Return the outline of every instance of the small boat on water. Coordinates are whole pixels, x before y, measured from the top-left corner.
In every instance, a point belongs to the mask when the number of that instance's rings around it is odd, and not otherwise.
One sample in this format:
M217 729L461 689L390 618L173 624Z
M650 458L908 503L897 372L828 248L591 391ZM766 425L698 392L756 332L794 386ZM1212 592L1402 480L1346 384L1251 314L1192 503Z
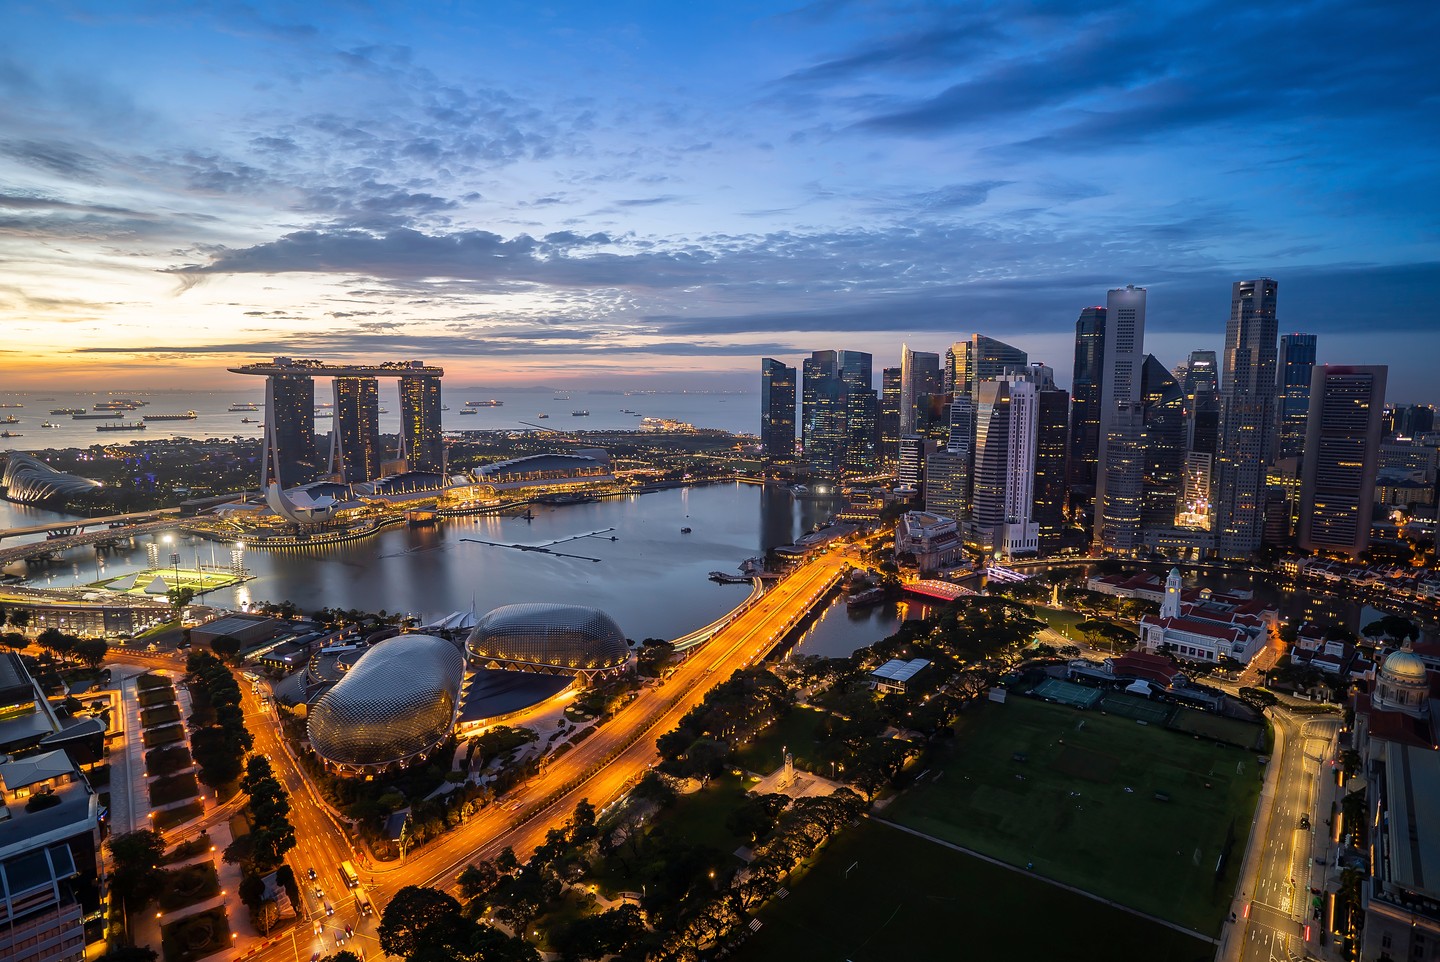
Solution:
M48 421L46 421L41 424L41 428L55 428L58 426Z
M20 419L12 415L10 415L0 420L0 424L10 424L19 423Z
M14 438L23 436L23 434L7 431L0 432L0 438Z
M250 424L257 423L255 419L248 418L242 418L241 424Z
M537 418L542 419L546 419L551 416L547 413L541 413L537 415Z
M692 533L692 528L687 526L680 529L682 534L688 534Z

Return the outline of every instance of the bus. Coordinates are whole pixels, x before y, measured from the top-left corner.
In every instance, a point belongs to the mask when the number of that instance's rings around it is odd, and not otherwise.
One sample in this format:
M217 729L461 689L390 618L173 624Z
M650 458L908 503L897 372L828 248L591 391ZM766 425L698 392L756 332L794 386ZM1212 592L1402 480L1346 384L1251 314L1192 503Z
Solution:
M367 895L362 891L357 891L355 898L357 907L362 916L370 916L373 912L373 907Z
M356 888L359 884L359 879L352 863L348 860L342 862L340 868L340 872L348 888Z

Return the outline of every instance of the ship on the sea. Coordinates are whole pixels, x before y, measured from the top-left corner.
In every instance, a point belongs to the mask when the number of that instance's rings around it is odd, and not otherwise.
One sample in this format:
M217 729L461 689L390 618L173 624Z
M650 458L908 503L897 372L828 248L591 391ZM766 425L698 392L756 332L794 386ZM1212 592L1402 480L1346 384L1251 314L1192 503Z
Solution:
M498 407L504 405L504 400L488 399L486 400L473 400L465 402L467 407Z
M229 407L229 412L255 412L259 411L258 405L254 402L233 402Z
M125 400L114 400L110 401L98 402L92 408L96 411L105 411L126 412L135 410L141 405L137 402Z
M50 421L46 421L41 423L41 428L55 428L58 426Z
M316 411L314 415L315 419L327 419L335 417L333 411Z
M197 412L192 409L182 414L165 414L147 415L143 416L143 421L164 421L193 420L198 417Z
M19 423L20 419L12 415L10 415L0 420L0 424L10 424Z
M86 413L86 409L82 408L62 408L58 409L52 409L49 413L52 415L77 415Z
M572 416L579 417L585 417L590 415L590 412L587 410L577 410L572 412Z
M0 432L0 438L11 438L22 437L23 434L7 431Z
M0 402L0 408L23 408L23 403L17 402Z
M120 416L124 412L109 411L97 413L78 413L72 415L72 420L110 420Z
M474 415L478 414L478 411L474 409L465 409L458 412L462 415Z
M98 425L95 430L103 432L128 431L141 431L146 430L146 426L143 421L131 422L122 422Z

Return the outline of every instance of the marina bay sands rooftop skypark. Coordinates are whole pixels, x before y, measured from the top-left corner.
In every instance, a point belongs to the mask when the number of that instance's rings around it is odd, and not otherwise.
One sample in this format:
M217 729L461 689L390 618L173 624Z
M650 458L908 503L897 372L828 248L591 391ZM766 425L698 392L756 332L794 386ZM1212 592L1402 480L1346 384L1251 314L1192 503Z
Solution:
M261 361L227 369L232 373L260 376L289 375L320 377L395 377L399 378L418 377L444 377L444 369L418 360L385 362L378 364L333 364L318 360L277 357L270 361Z

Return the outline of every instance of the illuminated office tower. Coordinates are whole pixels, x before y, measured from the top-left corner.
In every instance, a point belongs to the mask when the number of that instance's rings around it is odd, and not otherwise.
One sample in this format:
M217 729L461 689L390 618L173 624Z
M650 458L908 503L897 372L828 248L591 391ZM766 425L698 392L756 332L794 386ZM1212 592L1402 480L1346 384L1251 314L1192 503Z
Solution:
M999 379L976 383L976 420L969 523L965 536L968 545L984 552L998 552L1009 555L1034 553L1038 548L1038 527L1033 521L1036 434L1039 392L1027 375L1007 375Z
M1027 352L993 338L976 333L967 341L955 342L946 354L948 368L944 380L949 384L948 393L973 397L978 382L997 379L1011 369L1024 369L1028 363Z
M1067 479L1072 503L1087 520L1092 513L1098 461L1100 420L1099 412L1106 326L1106 307L1096 306L1082 309L1076 323L1074 362L1072 381ZM1081 523L1088 531L1090 523Z
M1299 455L1306 439L1312 373L1315 366L1317 335L1302 333L1288 333L1280 337L1277 361L1277 396L1276 401L1277 429L1274 435L1274 456L1271 460Z
M1108 291L1100 399L1099 430L1093 540L1099 550L1127 554L1135 550L1140 542L1141 506L1143 476L1144 422L1142 389L1143 346L1146 311L1146 289L1129 286Z
M899 414L899 432L901 436L916 433L919 415L929 396L941 393L943 384L938 355L934 353L913 351L902 345L901 380Z
M262 490L274 481L283 488L292 487L315 480L318 474L314 425L315 403L313 378L308 374L271 374L266 380L264 463L261 478ZM276 366L289 361L276 358Z
M901 388L901 368L891 367L882 369L882 387L881 391L878 429L880 437L880 446L879 451L882 461L887 464L893 464L898 457L899 443L899 419Z
M349 483L373 480L379 477L381 456L378 379L369 377L335 377L333 381L333 415L329 472Z
M897 473L897 491L921 492L924 480L926 460L936 449L935 442L927 438L913 435L900 437Z
M1302 471L1298 541L1302 549L1321 552L1342 552L1356 557L1369 546L1381 436L1381 415L1384 404L1388 367L1382 366L1317 366L1313 369Z
M802 408L802 433L807 467L811 474L836 479L843 473L869 473L877 467L876 446L879 401L871 385L872 356L864 352L827 350L814 352L803 363Z
M441 422L441 379L436 376L421 375L400 378L401 428L401 453L406 462L407 470L439 474L445 473L445 453Z
M950 405L948 441L945 448L929 455L926 459L924 485L926 510L948 517L962 524L970 519L970 474L973 455L974 415L973 403L968 396L956 396Z
M1214 481L1214 525L1220 557L1229 560L1247 560L1262 542L1266 474L1264 460L1271 449L1270 438L1275 428L1274 404L1276 388L1278 284L1273 280L1265 278L1234 283L1222 365L1220 419Z
M1152 355L1147 355L1142 368L1142 399L1144 407L1144 433L1143 486L1141 501L1141 527L1146 530L1168 529L1175 526L1181 509L1187 462L1187 424L1185 396L1179 381Z
M796 369L771 358L764 358L761 362L762 381L761 386L761 441L767 461L793 461L795 446Z

